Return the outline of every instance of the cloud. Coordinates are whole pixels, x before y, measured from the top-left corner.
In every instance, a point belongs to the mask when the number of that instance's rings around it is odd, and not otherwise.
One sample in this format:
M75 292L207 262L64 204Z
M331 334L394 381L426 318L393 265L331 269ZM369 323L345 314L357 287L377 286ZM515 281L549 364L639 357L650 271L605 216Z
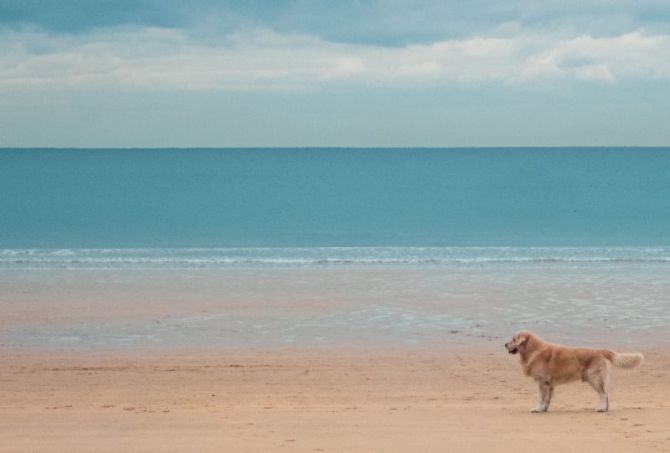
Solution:
M177 28L144 27L140 28L114 27L94 30L84 34L59 34L29 29L6 31L0 36L6 50L0 58L0 89L72 89L87 88L157 90L242 91L265 90L284 91L321 89L325 87L358 85L399 86L438 86L448 84L490 82L505 84L539 83L549 80L582 81L613 83L625 79L670 79L670 35L649 35L639 31L614 36L598 37L587 35L565 37L561 34L523 34L507 37L472 37L394 47L333 42L311 35L295 33L278 33L265 29L239 31L216 40L198 40L185 31Z
M411 44L426 44L440 41L478 36L498 36L503 33L521 30L531 33L543 33L549 30L566 35L581 33L596 37L621 35L636 30L643 30L648 33L665 33L670 27L670 9L666 0L510 0L495 2L488 0L379 0L371 1L349 0L191 0L187 2L179 0L3 0L0 4L0 27L32 26L52 32L69 33L87 33L97 28L131 26L143 28L157 27L182 29L194 34L215 35L228 34L241 27L272 29L281 34L303 34L317 36L326 41L399 47Z

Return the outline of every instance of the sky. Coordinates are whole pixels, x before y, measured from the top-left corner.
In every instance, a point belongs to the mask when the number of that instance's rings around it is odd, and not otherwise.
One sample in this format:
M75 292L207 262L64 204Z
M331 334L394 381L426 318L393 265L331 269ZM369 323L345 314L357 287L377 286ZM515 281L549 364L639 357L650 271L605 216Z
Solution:
M510 0L506 1L460 0L297 1L131 0L0 0L0 147L222 147L291 146L432 147L475 146L670 146L670 4L665 0Z

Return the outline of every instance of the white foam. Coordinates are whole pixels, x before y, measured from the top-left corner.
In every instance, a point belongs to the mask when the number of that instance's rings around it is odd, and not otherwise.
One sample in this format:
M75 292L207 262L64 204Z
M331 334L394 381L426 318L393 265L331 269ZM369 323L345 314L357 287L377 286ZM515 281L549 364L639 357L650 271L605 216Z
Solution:
M670 263L670 247L315 247L311 248L160 248L108 249L0 249L0 267L7 268L126 268L163 267L190 268L232 266L271 266L404 265L476 265L504 263Z

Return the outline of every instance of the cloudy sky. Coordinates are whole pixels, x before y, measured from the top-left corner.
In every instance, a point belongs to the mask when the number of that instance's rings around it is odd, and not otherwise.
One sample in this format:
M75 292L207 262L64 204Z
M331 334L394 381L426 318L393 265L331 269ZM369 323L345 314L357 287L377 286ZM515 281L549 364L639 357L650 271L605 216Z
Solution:
M203 0L0 0L0 146L113 147L180 146L467 146L670 145L670 3L666 0L527 0L307 1L271 0L225 1Z

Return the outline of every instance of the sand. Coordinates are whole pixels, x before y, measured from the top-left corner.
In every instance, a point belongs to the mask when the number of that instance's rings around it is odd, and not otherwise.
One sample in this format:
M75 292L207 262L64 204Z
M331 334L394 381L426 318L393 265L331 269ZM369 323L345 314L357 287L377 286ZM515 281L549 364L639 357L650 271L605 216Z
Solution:
M217 352L162 352L153 354L33 353L2 350L0 374L0 451L15 452L141 452L170 451L263 452L272 451L323 452L494 451L597 452L670 451L670 354L667 350L649 351L641 371L615 370L610 392L611 410L605 414L594 412L598 396L581 382L558 388L549 414L530 414L537 394L533 382L521 375L517 359L501 350L406 350L332 351L320 349Z

